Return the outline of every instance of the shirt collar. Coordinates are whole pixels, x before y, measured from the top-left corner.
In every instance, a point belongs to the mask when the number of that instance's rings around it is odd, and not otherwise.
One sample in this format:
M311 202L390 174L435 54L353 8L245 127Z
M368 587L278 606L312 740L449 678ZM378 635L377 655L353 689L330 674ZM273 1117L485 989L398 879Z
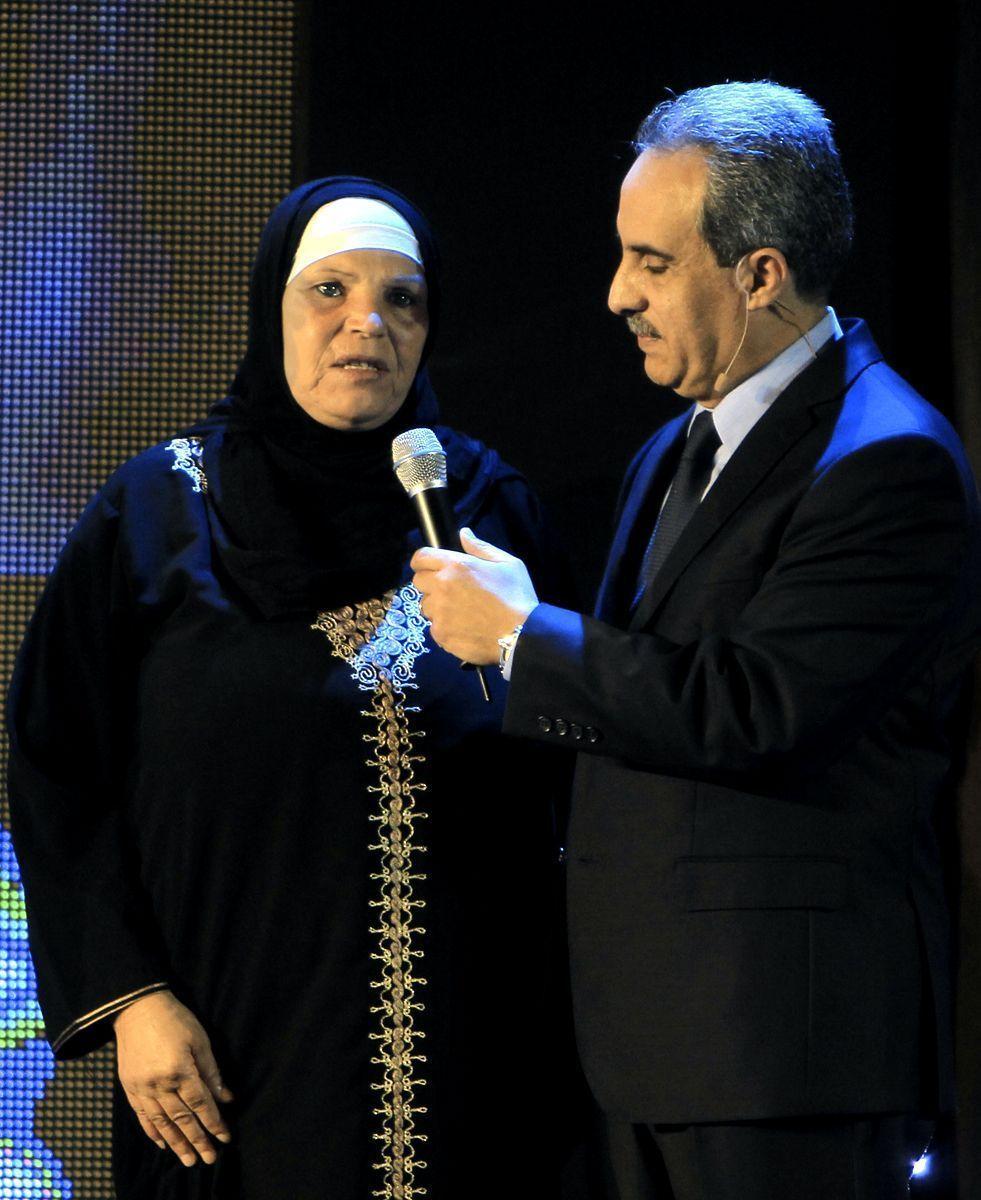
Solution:
M729 392L713 410L714 423L722 445L731 453L777 397L813 360L819 350L831 339L839 340L843 335L834 310L830 306L819 322L758 371ZM701 407L696 405L695 414Z

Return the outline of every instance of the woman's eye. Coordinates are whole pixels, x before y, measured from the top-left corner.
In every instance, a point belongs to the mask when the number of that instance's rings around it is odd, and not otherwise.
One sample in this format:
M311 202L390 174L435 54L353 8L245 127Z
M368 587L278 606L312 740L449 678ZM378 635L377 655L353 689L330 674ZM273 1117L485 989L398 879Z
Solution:
M316 290L322 295L330 297L336 297L342 295L342 288L339 282L335 281L327 281L316 285Z
M403 289L396 289L389 293L389 300L394 306L404 308L409 308L417 303L417 298L414 293Z

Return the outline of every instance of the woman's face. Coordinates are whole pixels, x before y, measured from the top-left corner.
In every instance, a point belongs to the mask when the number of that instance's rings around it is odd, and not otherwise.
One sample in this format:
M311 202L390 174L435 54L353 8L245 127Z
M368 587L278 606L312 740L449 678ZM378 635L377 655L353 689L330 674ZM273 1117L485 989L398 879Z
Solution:
M422 268L409 257L390 251L367 249L339 252L309 265L286 286L281 304L285 378L297 403L319 423L344 431L370 430L382 425L401 407L415 377L428 331L427 290Z

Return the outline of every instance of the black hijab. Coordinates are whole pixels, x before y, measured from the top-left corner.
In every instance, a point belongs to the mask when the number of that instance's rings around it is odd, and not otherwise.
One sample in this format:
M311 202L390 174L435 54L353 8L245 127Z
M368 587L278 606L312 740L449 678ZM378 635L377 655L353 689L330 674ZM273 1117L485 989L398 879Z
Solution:
M349 175L310 181L291 192L274 210L262 233L251 275L247 350L234 379L230 395L212 410L204 452L209 508L221 561L235 582L266 618L332 608L381 595L402 580L415 526L413 509L391 470L392 437L406 429L438 422L438 404L425 366L438 323L440 293L439 258L432 232L424 216L402 195L374 181ZM281 311L283 290L303 231L316 210L331 201L350 196L375 198L394 208L411 226L421 250L428 294L429 330L418 371L401 408L383 426L364 432L342 432L319 423L294 400L284 374ZM447 454L451 491L461 522L469 520L495 473L498 457L473 441L440 426L437 432Z

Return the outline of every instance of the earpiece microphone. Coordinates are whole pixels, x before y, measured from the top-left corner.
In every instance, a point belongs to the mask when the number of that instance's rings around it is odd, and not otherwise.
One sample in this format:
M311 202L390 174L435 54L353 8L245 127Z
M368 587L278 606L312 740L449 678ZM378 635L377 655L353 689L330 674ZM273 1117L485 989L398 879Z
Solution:
M746 301L744 324L742 335L735 352L724 370L716 378L713 388L714 393L724 393L727 388L727 377L743 347L748 331L749 309L750 291L742 288Z
M793 318L796 314L789 307L778 300L774 300L768 307L769 311L773 312L778 319L786 321L794 327L803 339L809 350L813 358L817 359L817 354L808 336L808 332L802 329ZM789 316L782 316L783 312Z

